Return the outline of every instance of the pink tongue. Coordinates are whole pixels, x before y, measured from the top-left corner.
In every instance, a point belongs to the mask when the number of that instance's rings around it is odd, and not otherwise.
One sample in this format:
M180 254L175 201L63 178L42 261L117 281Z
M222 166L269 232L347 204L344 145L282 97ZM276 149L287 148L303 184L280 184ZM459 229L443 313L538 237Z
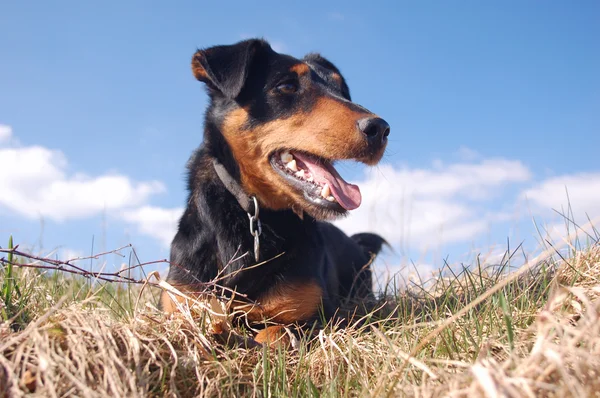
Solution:
M359 186L347 183L339 174L332 165L328 163L324 164L318 163L309 157L298 153L293 153L294 157L306 166L317 183L328 183L331 189L332 194L339 204L346 210L352 210L358 208L361 203L361 195Z

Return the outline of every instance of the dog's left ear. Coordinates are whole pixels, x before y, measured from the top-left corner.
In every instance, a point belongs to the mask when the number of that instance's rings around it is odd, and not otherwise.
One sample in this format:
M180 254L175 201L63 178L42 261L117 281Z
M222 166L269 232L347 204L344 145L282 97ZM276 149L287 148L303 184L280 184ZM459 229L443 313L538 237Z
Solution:
M337 74L341 79L341 85L342 93L347 99L351 101L350 93L349 88L339 69L330 61L317 53L310 53L305 56L303 60L308 63L316 64Z
M249 68L256 51L260 48L270 48L269 44L263 40L255 39L247 40L231 45L226 45L216 46L197 51L192 58L192 71L196 79L205 83L211 88L218 91L228 98L232 99L237 97L241 91L245 83Z

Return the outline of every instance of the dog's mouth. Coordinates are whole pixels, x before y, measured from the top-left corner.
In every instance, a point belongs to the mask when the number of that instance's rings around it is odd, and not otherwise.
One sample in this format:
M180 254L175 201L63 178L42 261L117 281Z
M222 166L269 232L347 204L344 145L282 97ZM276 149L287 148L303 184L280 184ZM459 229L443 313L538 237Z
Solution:
M345 181L333 166L332 161L309 154L294 151L282 150L271 155L270 160L272 167L292 186L303 193L305 199L315 205L342 213L359 207L362 199L359 187Z

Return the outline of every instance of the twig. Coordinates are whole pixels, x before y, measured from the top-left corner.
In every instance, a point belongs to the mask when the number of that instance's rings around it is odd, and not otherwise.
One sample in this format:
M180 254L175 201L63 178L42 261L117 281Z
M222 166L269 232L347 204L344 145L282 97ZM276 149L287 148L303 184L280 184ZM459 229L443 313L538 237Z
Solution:
M156 276L153 272L149 277L138 279L122 275L134 269L156 264L167 264L172 267L180 267L179 265L172 263L166 259L143 262L138 262L138 264L126 267L114 272L100 272L88 270L73 264L71 262L89 259L97 259L112 254L116 254L125 257L119 251L129 248L133 249L133 245L129 244L120 248L84 257L78 257L66 260L62 260L38 256L33 254L18 250L18 245L10 249L6 249L0 248L0 253L7 253L34 261L24 263L15 261L10 261L4 257L0 257L0 265L11 265L15 267L38 269L43 270L58 271L83 277L89 279L93 278L105 282L135 284L163 288L159 282L150 282L150 276ZM189 270L181 268L193 277L198 282L186 286L188 293L195 293L206 292L210 290L219 290L224 293L227 292L238 299L244 300L253 303L253 301L248 299L246 295L235 291L235 290L218 284L218 279L208 282L204 282L199 280L190 274ZM241 271L259 266L265 263L266 261L257 265L236 271L236 273ZM190 289L195 287L199 288L197 292ZM224 275L227 277L232 275Z
M11 249L4 249L0 248L0 253L5 253L10 254L31 260L32 262L22 263L8 260L4 257L0 258L0 265L11 265L15 267L28 268L59 271L67 273L81 276L85 278L93 278L107 282L114 282L125 283L158 285L154 283L136 279L122 275L123 273L133 269L155 264L170 263L165 259L152 261L141 263L121 269L115 272L98 272L87 270L71 263L75 261L90 259L97 259L112 254L123 256L120 251L133 246L127 245L120 248L84 257L78 257L66 260L61 260L38 256L18 250L18 245Z

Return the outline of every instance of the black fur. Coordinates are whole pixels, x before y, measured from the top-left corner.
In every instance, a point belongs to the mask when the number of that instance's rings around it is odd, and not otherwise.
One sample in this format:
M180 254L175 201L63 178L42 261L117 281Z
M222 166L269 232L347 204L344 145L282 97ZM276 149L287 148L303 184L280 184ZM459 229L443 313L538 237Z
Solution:
M199 78L207 84L211 102L206 112L203 143L192 156L188 164L188 197L186 210L180 220L178 230L171 247L171 265L167 280L172 284L185 286L188 290L201 289L202 283L221 277L218 283L256 300L277 283L291 281L316 281L323 292L322 302L325 316L331 317L345 297L358 299L372 297L370 261L380 250L385 239L373 234L358 234L350 238L332 224L317 220L306 213L302 219L291 209L276 211L261 207L262 234L260 238L260 261L267 261L257 268L253 255L241 255L253 252L253 239L249 232L248 216L236 199L225 187L212 166L213 159L217 159L236 181L240 182L240 171L231 150L221 132L221 125L231 110L244 106L252 116L248 128L278 118L284 118L301 109L309 109L315 98L305 98L295 101L273 101L264 92L286 79L290 66L301 61L288 56L275 53L264 40L247 40L231 46L217 46L196 54L193 61L207 72ZM350 100L349 90L343 76L341 85L328 78L328 73L340 73L333 64L317 54L311 54L303 60L314 68L315 79L322 79L323 90Z

